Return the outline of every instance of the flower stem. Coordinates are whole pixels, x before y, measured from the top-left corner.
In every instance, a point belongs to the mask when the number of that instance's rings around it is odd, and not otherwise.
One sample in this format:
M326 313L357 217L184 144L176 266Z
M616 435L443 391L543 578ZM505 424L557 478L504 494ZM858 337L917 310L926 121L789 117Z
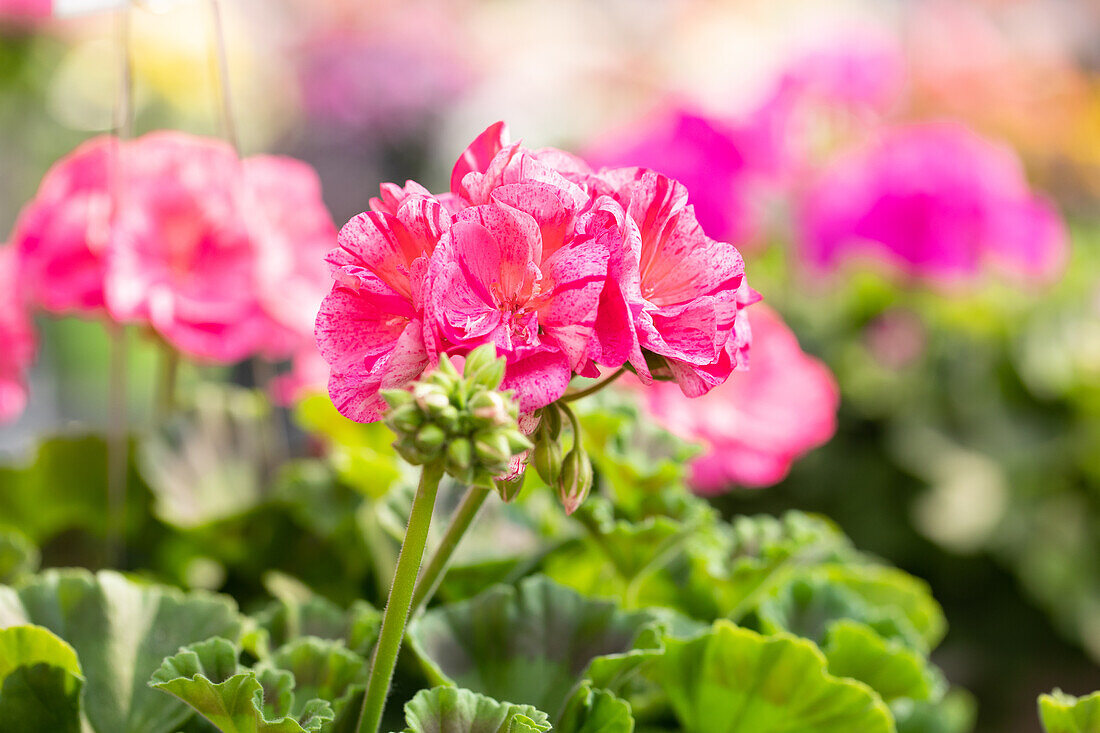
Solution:
M109 422L107 448L108 465L107 500L108 532L106 566L111 567L120 565L122 551L125 508L127 489L128 445L128 415L126 393L127 371L127 341L124 326L113 322L107 322L107 329L110 342L108 401Z
M357 728L358 733L377 733L403 637L413 594L423 555L439 483L442 476L442 465L439 461L423 466L419 487L414 499L404 540L398 558L392 585L384 613L379 638L372 656L368 681Z
M605 379L594 384L582 390L566 394L560 398L559 402L569 402L577 400L595 393L601 390L615 381L625 373L626 369L625 366L619 368Z
M434 596L454 552L492 490L472 485L466 492L452 517L443 537L428 563L424 568L414 590L410 615L414 618L422 607Z
M167 418L174 412L175 408L180 358L179 352L174 348L166 343L161 343L161 370L157 385L157 397L156 408L157 418L162 421Z

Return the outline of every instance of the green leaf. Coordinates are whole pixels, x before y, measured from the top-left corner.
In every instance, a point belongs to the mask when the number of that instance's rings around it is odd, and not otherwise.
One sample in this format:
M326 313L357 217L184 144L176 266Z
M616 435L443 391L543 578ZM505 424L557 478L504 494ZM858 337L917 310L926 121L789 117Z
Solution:
M899 613L919 633L925 651L936 647L946 632L947 625L942 609L934 599L926 582L895 568L880 566L843 566L834 565L821 568L815 572L827 582L840 585L852 591L873 608Z
M17 721L24 733L77 733L80 728L80 694L84 681L75 651L67 644L44 628L36 626L16 626L0 630L0 725Z
M865 684L828 675L824 656L811 642L787 635L765 636L720 620L708 634L689 640L665 639L666 652L650 657L639 672L665 696L679 727L684 733L864 733L894 733L893 719L885 703Z
M76 653L73 648L45 628L39 626L25 625L0 629L0 684L16 668L32 664L43 663L60 668L80 678L82 674Z
M559 733L632 733L634 729L634 721L629 703L606 690L594 689L589 681L584 681L568 700L564 711L555 729Z
M939 702L920 702L904 699L895 701L891 706L897 725L898 733L971 733L974 727L977 713L977 703L971 694L959 688L951 689Z
M441 684L455 684L495 698L534 705L540 709L558 712L592 660L603 655L625 653L634 648L644 630L650 629L655 619L648 613L622 613L614 603L588 599L539 575L525 579L518 587L497 586L472 599L431 610L411 625L408 633L411 645L423 662L430 681Z
M885 640L865 624L842 619L830 627L823 651L828 661L828 672L835 676L856 679L870 686L888 703L901 698L907 698L917 701L935 700L943 693L944 680L924 657L899 642Z
M284 598L274 602L254 617L259 626L268 632L272 646L278 648L299 637L309 636L330 640L342 640L351 651L361 655L369 655L377 638L381 623L381 612L363 600L355 601L346 611L322 596L311 595L303 599Z
M787 631L823 645L832 626L839 620L852 620L865 623L883 638L902 641L914 649L923 650L927 647L924 639L901 610L893 606L875 607L868 603L856 592L811 570L803 577L796 577L761 602L756 609L756 616L761 630L767 634Z
M420 692L405 706L407 728L404 733L543 733L551 728L546 714L529 705L519 705L498 701L469 690L450 687L438 687Z
M184 705L168 700L146 685L148 678L167 655L177 652L181 646L214 636L238 637L242 623L230 598L201 593L184 594L163 586L143 586L109 570L93 575L81 569L43 572L18 590L0 586L0 628L31 623L45 627L72 646L81 662L86 682L83 701L85 714L93 729L101 733L172 733L191 713Z
M326 394L311 396L301 401L295 411L295 419L306 431L323 437L329 442L329 459L342 480L366 496L376 498L383 497L401 476L401 463L391 445L394 435L381 423L359 424L339 414Z
M717 579L716 589L722 614L736 621L750 612L767 596L809 568L831 562L846 562L858 557L847 538L829 520L791 510L779 518L764 515L736 517L731 524L732 550L726 564L725 573Z
M305 702L313 698L319 698L333 703L334 708L340 707L336 704L349 693L352 685L366 682L367 660L344 647L342 642L311 637L301 637L290 642L276 651L269 662L272 667L290 672L295 682L295 699L299 702L290 708L291 714L298 715L303 711Z
M1100 691L1079 698L1064 693L1060 690L1056 690L1051 693L1040 696L1038 703L1041 720L1046 733L1100 733Z
M265 483L270 472L275 440L270 419L270 405L261 392L224 384L204 383L196 388L191 405L175 411L169 420L138 443L135 464L155 497L154 511L165 522L179 527L192 528L242 514L257 505L263 497Z
M164 661L149 683L151 687L172 694L193 708L223 733L310 733L321 730L322 723L333 720L333 713L327 702L314 699L300 706L296 714L292 715L293 697L289 690L293 683L293 675L270 670L264 677L264 685L254 671L242 669L237 660L237 650L232 642L221 638L215 638L189 646Z
M107 495L107 453L105 440L96 436L52 438L40 444L31 464L24 467L0 467L0 515L6 525L17 527L30 541L38 545L66 530L79 529L103 536L115 526L108 515L103 497ZM133 489L128 493L122 525L127 534L143 522L148 513L148 493L131 465L127 484Z
M13 528L0 529L0 584L11 584L32 573L39 567L40 557L38 550L23 533Z
M44 662L18 668L6 677L0 690L0 726L18 722L18 733L77 733L81 732L80 699L83 680L62 668Z

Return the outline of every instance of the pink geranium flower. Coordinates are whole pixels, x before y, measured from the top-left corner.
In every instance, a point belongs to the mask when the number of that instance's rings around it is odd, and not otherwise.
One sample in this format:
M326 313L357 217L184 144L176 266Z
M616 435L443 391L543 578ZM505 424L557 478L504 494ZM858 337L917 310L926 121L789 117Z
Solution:
M551 403L564 393L573 374L586 364L599 302L607 271L609 238L614 238L613 223L605 217L590 217L574 234L570 212L549 187L519 184L498 189L494 203L460 211L433 259L432 293L433 321L441 340L463 351L491 341L509 361L503 388L515 390L521 411L528 412Z
M429 260L451 218L437 199L424 195L407 196L393 213L373 211L354 217L339 233L338 246L328 257L336 282L317 315L316 332L319 348L330 367L329 392L340 413L361 423L380 420L386 409L378 390L402 386L418 377L429 363L429 348L434 351L431 332L424 328L424 282Z
M332 254L336 283L317 320L318 341L332 370L330 393L343 414L361 421L380 419L384 407L377 390L411 381L441 353L460 355L490 341L508 361L504 387L515 391L521 410L527 414L562 397L573 375L593 377L628 362L647 383L656 375L676 380L688 395L703 394L744 364L750 333L742 309L759 298L745 283L742 258L734 247L705 237L681 184L645 169L614 169L595 173L583 160L557 149L531 150L509 140L506 127L499 122L481 133L454 164L449 192L435 196L417 183L383 184L368 213L353 219L341 235L341 249ZM431 217L422 216L430 202Z
M803 352L793 334L773 310L759 304L748 312L753 332L752 369L737 373L699 401L685 399L679 390L669 384L656 384L644 391L651 411L669 430L688 440L702 441L706 452L691 463L691 485L701 493L718 493L734 486L761 487L775 484L786 476L793 462L802 454L828 441L835 432L839 393L833 376L821 362Z
M11 243L18 253L21 281L32 304L58 314L93 314L104 310L105 252L108 245L112 205L108 182L121 154L121 146L115 138L98 137L83 144L55 164L42 180L35 198L21 211L11 236Z
M857 257L879 261L909 277L946 284L975 279L987 264L1023 279L1045 281L1057 276L1064 264L1068 246L1064 225L1050 202L1030 192L1021 163L1010 149L985 140L961 125L950 123L927 123L895 127L873 142L833 162L810 187L801 203L802 251L807 262L818 270L833 270L844 261Z
M3 246L0 250L0 345L0 423L11 421L22 413L27 400L26 371L35 353L35 340L29 317L26 310L15 251L11 247Z
M725 381L733 370L745 366L751 333L742 311L760 298L745 282L743 258L733 245L708 238L702 230L690 204L686 188L674 180L648 169L624 168L601 171L590 179L597 191L605 191L623 206L638 235L629 239L631 250L622 250L622 269L617 285L633 324L640 349L663 358L668 370L659 367L659 376L672 377L689 397L697 397ZM635 350L629 360L643 381L651 380L651 370L642 354Z
M179 133L162 132L125 142L105 137L90 141L56 164L46 176L36 197L23 209L12 236L31 301L53 312L108 315L121 322L148 324L178 350L197 359L226 363L256 355L284 358L312 339L312 318L330 282L322 259L336 233L323 204L316 175L307 165L289 159L261 156L240 162L228 144Z

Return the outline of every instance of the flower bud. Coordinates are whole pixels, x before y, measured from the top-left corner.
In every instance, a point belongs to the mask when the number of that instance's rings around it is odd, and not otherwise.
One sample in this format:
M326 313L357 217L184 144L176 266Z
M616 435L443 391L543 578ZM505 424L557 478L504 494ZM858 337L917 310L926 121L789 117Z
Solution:
M470 441L465 438L457 438L448 444L447 449L448 469L453 468L457 472L465 471L469 470L472 464L473 456L473 452Z
M503 501L507 503L516 498L522 490L525 478L525 472L521 471L519 474L509 479L495 479L494 486Z
M509 405L504 396L498 392L492 391L480 391L468 402L468 407L472 415L481 426L505 426L515 421L515 417L511 412Z
M402 406L393 408L387 416L386 421L396 432L403 433L415 433L424 422L425 417L417 405L411 402Z
M402 389L388 389L386 390L381 390L380 394L387 404L392 409L397 409L410 404L413 400L412 394L406 390Z
M467 379L484 368L497 360L496 350L494 344L486 344L471 351L466 357L463 373ZM487 389L494 389L500 385L495 385Z
M550 437L548 433L543 433L535 445L533 455L534 466L538 474L546 484L552 487L556 486L563 467L562 449L558 441Z
M586 454L580 446L576 445L565 458L561 475L558 484L558 492L566 514L572 514L582 503L590 491L593 483L593 476L591 464Z
M551 439L556 440L560 437L562 425L562 419L560 411L554 403L543 408L540 413L540 429L546 432Z
M416 447L424 453L435 453L442 446L447 437L443 429L432 423L425 425L417 432L415 440Z
M503 433L483 431L477 435L474 444L474 449L479 461L488 467L506 466L512 455L507 437Z
M504 359L495 359L485 366L475 371L466 370L467 379L473 387L488 390L494 390L498 389L503 380L506 367L506 363Z

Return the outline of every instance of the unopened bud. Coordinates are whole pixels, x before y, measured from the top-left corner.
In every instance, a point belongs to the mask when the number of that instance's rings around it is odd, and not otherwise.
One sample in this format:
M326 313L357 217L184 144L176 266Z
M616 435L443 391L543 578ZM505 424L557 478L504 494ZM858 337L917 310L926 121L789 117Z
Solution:
M558 492L566 514L572 514L584 501L591 489L593 482L593 475L590 462L585 452L577 444L565 458L561 475L558 484Z
M392 409L386 419L387 423L398 433L409 434L415 433L421 426L426 418L416 404L409 402L408 404Z
M418 449L425 452L435 452L441 447L446 439L446 434L439 426L430 423L423 426L416 435L415 442Z
M474 449L479 461L489 467L495 467L507 464L512 455L507 437L503 434L484 431L476 436Z
M495 479L494 485L503 502L510 502L518 496L523 487L525 476L525 469L517 475L508 479Z
M380 394L390 408L394 410L410 404L413 400L413 396L407 390L399 389L389 389L385 390L381 390Z
M553 404L551 404L541 410L540 430L544 430L548 434L550 438L556 440L560 437L562 425L562 419L560 410Z
M473 453L470 441L464 438L459 438L451 441L447 447L447 456L450 467L458 471L466 471L472 466Z
M502 426L514 422L515 418L510 412L508 404L503 396L499 392L491 391L480 391L470 401L468 406L472 415L484 425L489 426Z
M463 372L465 377L468 378L493 362L497 360L495 345L491 344L485 344L473 350L467 354Z
M556 486L563 467L563 459L561 446L557 440L550 438L548 434L544 434L535 444L533 455L534 466L538 474L546 484L552 487Z

